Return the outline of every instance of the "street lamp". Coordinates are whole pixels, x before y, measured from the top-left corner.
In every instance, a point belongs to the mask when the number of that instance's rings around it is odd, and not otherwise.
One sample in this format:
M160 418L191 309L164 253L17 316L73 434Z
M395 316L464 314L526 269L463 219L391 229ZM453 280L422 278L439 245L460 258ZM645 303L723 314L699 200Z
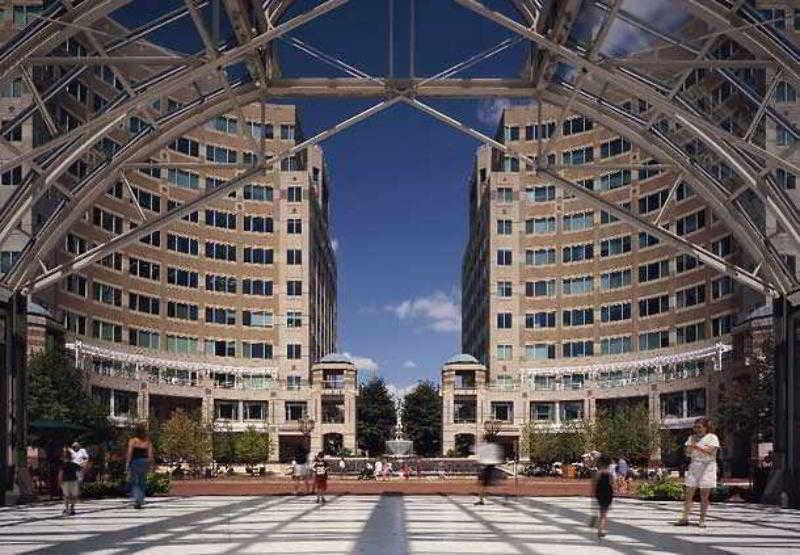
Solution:
M304 436L306 445L309 453L310 453L311 449L310 435L313 430L315 425L315 421L313 419L309 419L305 414L298 422L299 429Z
M484 421L484 436L486 441L490 442L494 441L501 430L503 423L499 420L492 419Z

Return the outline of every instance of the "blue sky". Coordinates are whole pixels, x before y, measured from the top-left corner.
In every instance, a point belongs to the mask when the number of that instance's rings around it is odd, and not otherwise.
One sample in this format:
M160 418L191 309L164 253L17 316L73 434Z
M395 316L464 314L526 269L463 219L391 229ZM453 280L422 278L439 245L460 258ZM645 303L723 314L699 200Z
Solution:
M438 380L442 362L460 350L460 271L462 254L467 238L467 186L478 142L404 105L398 105L322 143L332 177L332 237L336 240L339 275L339 349L360 361L363 377L375 372L400 390L422 379ZM514 35L449 0L417 0L417 76L431 76ZM387 1L383 0L352 0L347 4L290 34L377 77L386 74ZM305 136L310 136L366 108L376 101L322 100L291 100L299 109ZM437 101L430 104L492 136L495 131L501 110L509 101L488 99L481 101ZM457 76L462 77L508 77L518 75L526 50L521 43ZM282 41L279 50L284 76L345 76ZM408 76L409 0L395 0L395 76ZM119 16L129 27L182 4L179 0L140 0ZM189 52L203 49L198 38L187 35L186 20L151 37L156 42ZM636 32L616 22L609 39L609 49L619 55L641 41ZM625 1L626 7L652 19L669 20L663 0ZM484 4L513 16L508 0L484 0ZM298 0L289 15L319 4L319 0ZM585 29L597 22L587 21Z
M339 269L339 348L362 360L362 376L372 370L400 389L422 379L438 379L442 362L460 350L460 263L467 236L467 184L478 142L406 106L398 105L322 144L333 179L332 210L332 236L336 238ZM506 31L449 2L421 0L417 6L417 75L431 75L491 46L511 35ZM383 75L386 68L386 2L357 0L292 35L375 75ZM375 102L298 101L304 129L308 136ZM493 135L496 128L499 102L436 102L437 107ZM408 75L408 2L395 0L396 76ZM289 74L342 75L292 48L283 46L280 51ZM519 47L496 58L495 65L486 64L473 68L467 75L513 75L521 66L523 52ZM436 22L449 21L446 34Z

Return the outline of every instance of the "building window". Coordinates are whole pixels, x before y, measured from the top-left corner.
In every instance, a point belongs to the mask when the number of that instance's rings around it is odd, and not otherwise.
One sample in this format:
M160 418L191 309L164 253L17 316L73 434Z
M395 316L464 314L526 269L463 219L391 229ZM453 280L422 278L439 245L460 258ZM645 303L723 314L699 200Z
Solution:
M307 414L306 401L285 401L285 419L288 421L298 421L306 417Z
M590 293L593 289L593 276L589 275L585 276L581 276L569 278L562 278L562 292L566 295L574 295Z
M543 248L545 249L530 250L526 250L526 265L533 266L541 266L555 264L556 262L556 252L554 248Z
M526 350L525 355L527 360L548 360L555 359L555 348L556 350L555 344L541 343L530 345L525 345Z
M601 274L601 290L611 290L626 287L631 285L631 272L630 268L625 270L621 270L609 272Z
M734 290L733 280L728 276L724 276L717 279L712 280L711 285L712 299L716 300L729 295L733 294Z
M198 241L199 240L183 236L170 233L167 234L167 249L175 252L197 256L198 254Z
M628 236L617 237L600 241L600 251L601 257L606 257L617 256L631 251L631 238L628 234Z
M698 259L697 258L687 254L683 254L676 257L676 274L684 273L703 266L703 262Z
M794 190L796 187L796 175L783 169L784 168L777 168L775 174L775 178L778 184L782 189L787 190Z
M497 293L498 297L508 298L512 296L512 283L509 281L498 281L497 284Z
M167 335L167 351L176 353L193 354L198 352L198 348L199 342L197 338L191 337L172 335Z
M568 151L562 152L562 164L572 166L585 164L593 161L593 147L589 146L586 147L582 147Z
M287 344L287 359L292 360L298 360L302 358L302 344Z
M158 315L160 314L160 300L156 297L134 293L129 293L129 303L128 308L131 310L147 314Z
M269 280L251 279L243 279L242 284L242 291L244 295L265 296L273 296L273 282Z
M172 301L168 301L167 308L167 316L170 318L174 318L183 320L198 321L198 305L194 304L183 303Z
M497 235L512 235L512 220L508 219L503 219L501 220L497 220Z
M556 417L555 404L551 402L531 402L530 416L531 420L538 422L555 422Z
M0 251L0 273L8 273L20 257L20 251Z
M97 207L93 207L93 221L94 225L114 234L119 236L123 231L123 221L121 217L108 212Z
M513 349L512 345L503 344L499 344L497 347L497 360L504 360L508 361L513 359Z
M236 312L234 309L219 307L207 307L205 309L205 322L208 323L224 325L236 325Z
M698 285L676 291L676 308L687 308L705 303L705 284Z
M601 346L601 354L623 354L631 351L631 336L621 336L619 337L602 338L600 342Z
M600 158L603 159L619 155L631 151L631 144L627 139L621 138L618 138L605 142L600 145Z
M239 418L238 411L239 405L238 401L219 400L215 400L214 404L215 408L215 419L220 420L238 420Z
M73 313L69 311L64 311L64 328L68 331L78 335L86 335L86 323L87 319L86 316Z
M213 130L228 134L235 135L238 133L238 121L234 118L223 116L218 116L209 122L209 128Z
M591 356L593 355L593 340L584 340L582 341L576 341L563 343L562 348L563 356L566 358L577 358Z
M252 184L244 185L243 192L243 196L245 200L257 202L273 202L273 188L265 185Z
M784 81L780 81L777 86L775 92L775 101L779 103L795 103L797 100L797 94L795 89L788 83ZM800 24L800 19L796 15L795 20L795 25Z
M582 133L593 129L593 121L590 119L583 116L578 116L565 120L562 125L562 135L565 136Z
M555 217L545 217L526 220L526 234L535 234L535 235L556 233L556 221Z
M242 313L242 325L248 327L268 328L273 326L273 313L266 311L256 311L244 310Z
M630 170L624 169L626 170L620 170L600 176L600 184L599 191L607 191L616 189L630 184L632 179Z
M554 201L556 197L556 187L553 185L547 185L543 186L538 186L530 188L526 188L525 192L528 202L535 203L540 203Z
M0 184L7 186L12 186L21 185L23 176L22 173L22 166L18 166L0 174Z
M497 266L512 266L512 251L509 249L501 249L497 251Z
M499 187L496 191L496 196L497 202L508 203L513 202L514 198L513 188L503 187Z
M198 272L182 269L180 268L168 267L167 276L167 280L168 284L183 287L198 289Z
M669 347L669 330L660 330L662 331L657 331L642 333L639 336L639 350L644 351Z
M697 342L705 339L705 322L699 322L697 323L691 324L684 326L680 326L676 327L676 334L677 344L681 344Z
M154 331L131 328L129 330L129 345L150 349L157 350L160 348L160 334Z
M593 227L594 219L594 212L590 210L591 211L580 212L563 216L563 231L579 231L589 229Z
M666 203L669 196L669 190L664 189L639 198L638 203L639 213L644 214L652 212L661 208Z
M302 220L298 218L288 218L287 221L287 234L302 234Z
M638 271L640 284L665 278L669 276L669 260L662 260L639 266Z
M273 250L259 247L245 247L244 249L243 262L253 264L269 265L273 263Z
M712 318L711 322L712 324L712 336L717 337L724 335L730 334L733 326L733 318L731 314L727 314L718 317Z
M288 249L286 255L287 265L302 265L302 249Z
M136 277L156 281L160 281L160 265L157 263L143 260L133 257L129 257L129 274Z
M205 256L212 259L225 261L236 262L236 245L206 241L205 246Z
M497 329L512 329L512 313L497 313Z
M236 357L236 342L232 340L226 340L210 339L206 338L204 343L205 345L205 353L208 355L220 357Z
M205 279L205 290L220 293L237 293L237 278L232 276L219 275L213 274L206 274Z
M565 263L579 262L593 259L593 248L595 246L591 243L586 244L575 245L564 247L562 250L562 262Z
M92 337L101 340L111 342L122 343L122 325L112 323L97 319L93 319L92 324Z
M491 416L493 420L505 422L513 422L514 419L513 414L513 402L509 401L493 401L491 404Z
M199 142L184 137L180 137L171 143L168 148L177 152L193 157L199 157Z
M543 312L529 313L525 315L525 325L526 329L552 328L556 327L556 314L555 310L550 312Z
M659 244L660 240L656 237L645 232L640 232L638 236L639 240L639 249L641 250L655 246Z
M564 310L562 313L562 326L569 327L590 325L594 323L594 310L591 308L582 308L580 309L576 309Z
M244 231L258 233L273 233L273 220L271 217L255 216L250 216L246 215L244 218Z
M248 342L242 341L242 355L244 358L259 359L273 359L273 348L271 344L262 342Z
M286 316L286 324L287 328L298 328L302 327L302 313L299 311L287 311Z
M211 145L206 145L206 160L220 164L236 164L238 160L238 155L237 151L222 147Z
M205 225L224 229L235 230L236 228L236 214L217 210L205 210Z
M712 252L716 255L721 257L725 257L730 255L733 251L732 242L732 237L729 235L717 240L712 242L711 247Z
M539 280L532 282L526 282L526 297L550 297L555 296L555 282L554 278L549 280Z
M92 288L93 294L92 296L93 300L106 304L119 307L122 305L122 290L113 286L104 284L103 283L93 282L93 286Z
M302 187L296 186L291 186L287 188L287 201L294 203L302 202L303 198L302 197Z
M705 210L701 210L697 212L678 219L676 221L676 233L680 236L687 235L705 227L706 221L705 214Z
M631 319L631 302L626 302L624 303L618 303L607 305L601 307L601 322L605 323L622 321Z
M288 280L287 283L287 296L293 297L297 297L302 296L302 281L298 280Z
M687 391L686 392L687 417L691 418L695 417L704 416L706 413L706 393L705 389L701 388Z
M85 277L75 274L71 274L66 277L64 281L64 289L70 293L85 298L87 294L87 280Z
M652 316L669 311L669 295L660 295L639 300L639 314L640 318Z

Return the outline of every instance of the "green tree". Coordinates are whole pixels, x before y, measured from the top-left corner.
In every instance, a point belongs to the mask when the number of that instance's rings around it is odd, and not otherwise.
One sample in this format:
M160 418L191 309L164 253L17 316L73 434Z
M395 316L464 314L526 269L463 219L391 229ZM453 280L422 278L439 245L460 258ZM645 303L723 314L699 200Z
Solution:
M586 449L586 437L583 423L579 421L565 423L557 432L535 422L528 422L522 427L520 441L520 451L532 461L539 463L552 463L557 461L567 463L578 461Z
M752 371L747 375L735 379L732 387L725 388L720 394L715 419L719 431L723 438L723 442L733 446L736 437L753 444L758 441L771 441L773 434L774 392L775 369L774 364L774 345L771 335L753 356Z
M83 432L76 431L70 438L65 437L61 431L59 435L65 440L77 438L88 444L111 446L115 443L117 434L108 417L109 408L92 397L85 387L82 373L74 365L73 360L65 350L58 346L49 346L44 350L33 354L29 357L27 367L27 413L28 423L45 420L57 421L83 428ZM31 439L39 444L49 440L40 432L31 429Z
M385 442L392 437L392 432L396 422L396 410L394 400L388 391L382 378L375 377L360 386L357 409L357 435L360 448L369 452L370 456L382 455L385 451Z
M265 462L269 459L271 448L271 443L268 434L259 432L252 426L248 426L244 433L240 434L236 439L235 444L235 448L238 460L250 466Z
M599 413L594 420L587 422L584 427L585 438L587 447L613 457L623 457L631 461L648 462L655 450L660 447L662 435L660 420L652 417L647 406L643 404L637 404Z
M192 471L198 472L204 466L208 465L211 461L211 431L202 422L198 414L189 415L181 409L177 409L172 415L162 426L160 437L161 448L160 457L170 464L187 463Z
M403 400L401 410L403 429L406 438L412 441L415 454L426 457L437 456L441 454L442 404L438 387L430 381L425 381L420 383L410 392L406 394Z
M213 432L212 443L213 459L220 464L231 464L237 460L236 443L234 434L230 423L226 423L222 432Z

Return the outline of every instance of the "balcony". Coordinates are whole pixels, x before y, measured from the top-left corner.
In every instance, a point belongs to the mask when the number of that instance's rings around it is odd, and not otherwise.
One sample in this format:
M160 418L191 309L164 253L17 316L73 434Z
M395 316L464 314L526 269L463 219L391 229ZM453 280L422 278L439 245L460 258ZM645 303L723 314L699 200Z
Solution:
M323 380L322 384L322 388L327 391L333 390L336 391L341 391L345 389L345 380L342 378L338 379L327 379Z

